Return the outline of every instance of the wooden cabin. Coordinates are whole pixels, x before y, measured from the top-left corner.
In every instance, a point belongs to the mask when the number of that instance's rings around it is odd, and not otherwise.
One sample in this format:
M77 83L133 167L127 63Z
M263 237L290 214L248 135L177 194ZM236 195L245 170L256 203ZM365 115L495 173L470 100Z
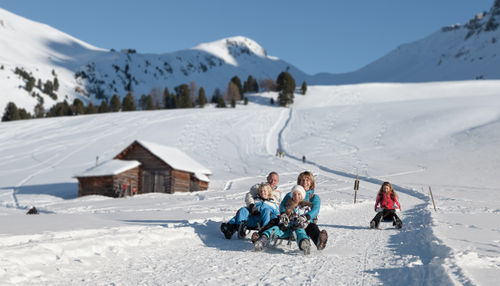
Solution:
M134 195L138 193L141 181L140 178L140 162L133 160L129 161L115 160L111 160L91 168L78 175L75 176L79 182L78 196L93 195L101 195L113 197L120 197Z
M123 160L135 160L141 162L140 174L141 184L139 188L139 193L161 192L163 193L190 192L208 190L209 177L212 172L200 164L178 149L140 140L142 141L135 141L118 154L114 159Z

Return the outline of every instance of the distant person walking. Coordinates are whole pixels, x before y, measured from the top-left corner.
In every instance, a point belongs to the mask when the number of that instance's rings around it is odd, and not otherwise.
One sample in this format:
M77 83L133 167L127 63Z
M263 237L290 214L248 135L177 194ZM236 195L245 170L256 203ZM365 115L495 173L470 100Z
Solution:
M305 163L306 163L306 158L304 154L302 157L302 162Z

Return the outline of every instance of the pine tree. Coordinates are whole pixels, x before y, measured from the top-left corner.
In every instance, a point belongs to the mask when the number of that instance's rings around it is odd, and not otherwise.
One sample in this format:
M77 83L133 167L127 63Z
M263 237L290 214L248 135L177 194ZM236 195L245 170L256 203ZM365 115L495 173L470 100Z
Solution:
M305 95L307 90L307 85L305 81L304 81L301 86L301 91L303 95Z
M102 100L101 103L98 108L98 113L108 113L109 111L109 107L106 101L107 100Z
M200 87L198 94L198 106L199 104L200 108L203 108L207 102L207 99L205 95L205 91L203 87Z
M23 108L19 108L19 115L21 120L27 119L31 119L32 117L32 115Z
M148 96L144 94L142 94L139 100L138 104L141 110L147 110L148 102Z
M163 92L163 105L165 109L169 109L173 108L173 105L170 93L168 87L165 87L165 88Z
M57 77L55 77L53 83L53 87L55 91L58 91L59 87L59 83Z
M18 108L17 107L15 103L11 102L9 102L5 108L4 115L3 113L2 121L10 121L19 120L21 119Z
M136 106L134 97L132 92L130 92L123 98L122 105L122 111L134 111L137 109Z
M277 82L277 91L279 91L278 101L280 106L286 106L290 104L293 104L294 98L294 92L296 87L294 78L287 72L283 72L279 74L279 75L276 82Z
M176 99L175 94L170 93L168 89L169 88L165 88L163 94L164 108L169 109L173 109L177 108L176 103Z
M119 98L117 94L114 94L111 99L110 102L110 111L115 112L116 112L120 111L121 107L121 103Z
M256 80L255 80L250 74L244 84L244 92L258 92L259 90L258 84Z
M77 115L80 114L85 114L85 110L83 102L79 99L77 98L75 99L74 99L72 107L73 111L73 114Z
M66 100L62 101L64 102L60 102L51 107L49 111L47 112L46 116L49 117L53 117L66 116L73 115L73 111L69 104L68 104Z
M175 89L177 94L176 95L176 107L179 108L189 108L193 107L192 102L190 98L190 93L189 86L186 84L180 84L182 85L176 87Z
M86 108L85 113L88 114L93 114L97 113L97 109L96 108L92 102L89 102L89 103Z
M154 110L155 108L153 97L152 95L145 95L141 96L141 101L143 101L143 106L141 106L141 109L144 110Z
M211 99L211 103L216 104L218 104L219 98L220 96L221 98L221 93L219 88L215 88L214 91L214 92Z
M224 98L221 96L219 96L217 100L218 100L217 103L216 107L221 108L226 108L226 104Z
M245 93L250 92L248 85L248 83L246 80L243 85L243 91L244 95Z
M32 91L34 87L36 82L35 78L31 77L30 77L27 82L26 85L26 89L29 93L30 92Z
M44 85L43 90L44 93L50 95L53 93L54 89L53 83L49 80L47 80Z

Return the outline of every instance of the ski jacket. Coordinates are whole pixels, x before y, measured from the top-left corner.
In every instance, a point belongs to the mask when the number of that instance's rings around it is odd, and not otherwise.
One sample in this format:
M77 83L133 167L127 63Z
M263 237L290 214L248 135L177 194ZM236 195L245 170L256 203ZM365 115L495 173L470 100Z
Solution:
M391 209L396 209L395 205L397 205L397 208L401 208L396 196L393 196L388 193L382 193L384 194L379 194L377 197L375 205L375 211L377 207L380 203L381 208L386 209L393 210Z
M312 205L311 203L306 201L301 201L298 206L296 206L293 210L293 212L289 219L290 219L290 227L293 229L297 228L299 224L299 216L308 214L311 211ZM300 228L306 228L307 224L300 226Z
M321 201L319 196L314 194L314 189L309 189L311 190L306 191L306 195L304 199L304 201L310 202L312 205L311 209L308 212L304 213L310 217L310 222L312 222L314 218L315 218L319 215ZM286 194L286 195L281 202L280 207L280 213L282 213L286 211L287 207L287 203L292 197L292 193L290 192Z
M276 218L279 214L279 207L277 203L272 199L266 200L259 197L258 198L254 200L254 204L258 209L261 214L265 208L269 208L271 211L271 213L276 215Z
M247 207L255 203L255 199L259 198L258 193L258 189L259 191L260 184L256 184L251 187L249 191L246 195L245 198L245 202ZM279 205L282 199L282 192L276 187L277 188L273 188L272 197L273 195L273 200Z

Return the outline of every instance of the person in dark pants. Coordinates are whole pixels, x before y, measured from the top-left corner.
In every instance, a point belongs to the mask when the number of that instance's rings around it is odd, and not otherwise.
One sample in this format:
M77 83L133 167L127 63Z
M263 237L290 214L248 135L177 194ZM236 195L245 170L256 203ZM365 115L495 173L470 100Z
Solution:
M320 230L317 224L317 217L319 213L321 201L319 196L315 194L315 180L313 174L308 171L300 173L297 179L297 184L302 186L306 190L306 195L304 201L310 202L312 205L311 210L307 213L305 215L310 222L305 229L306 233L311 239L316 246L319 251L325 248L328 239L328 235L325 229ZM285 212L288 202L291 198L291 193L288 193L281 202L280 207L280 213Z
M378 193L374 209L377 213L370 223L370 228L378 228L379 224L381 220L388 221L392 221L394 226L399 230L402 226L402 222L396 214L396 209L402 210L396 193L392 185L388 182L384 182L381 187Z

